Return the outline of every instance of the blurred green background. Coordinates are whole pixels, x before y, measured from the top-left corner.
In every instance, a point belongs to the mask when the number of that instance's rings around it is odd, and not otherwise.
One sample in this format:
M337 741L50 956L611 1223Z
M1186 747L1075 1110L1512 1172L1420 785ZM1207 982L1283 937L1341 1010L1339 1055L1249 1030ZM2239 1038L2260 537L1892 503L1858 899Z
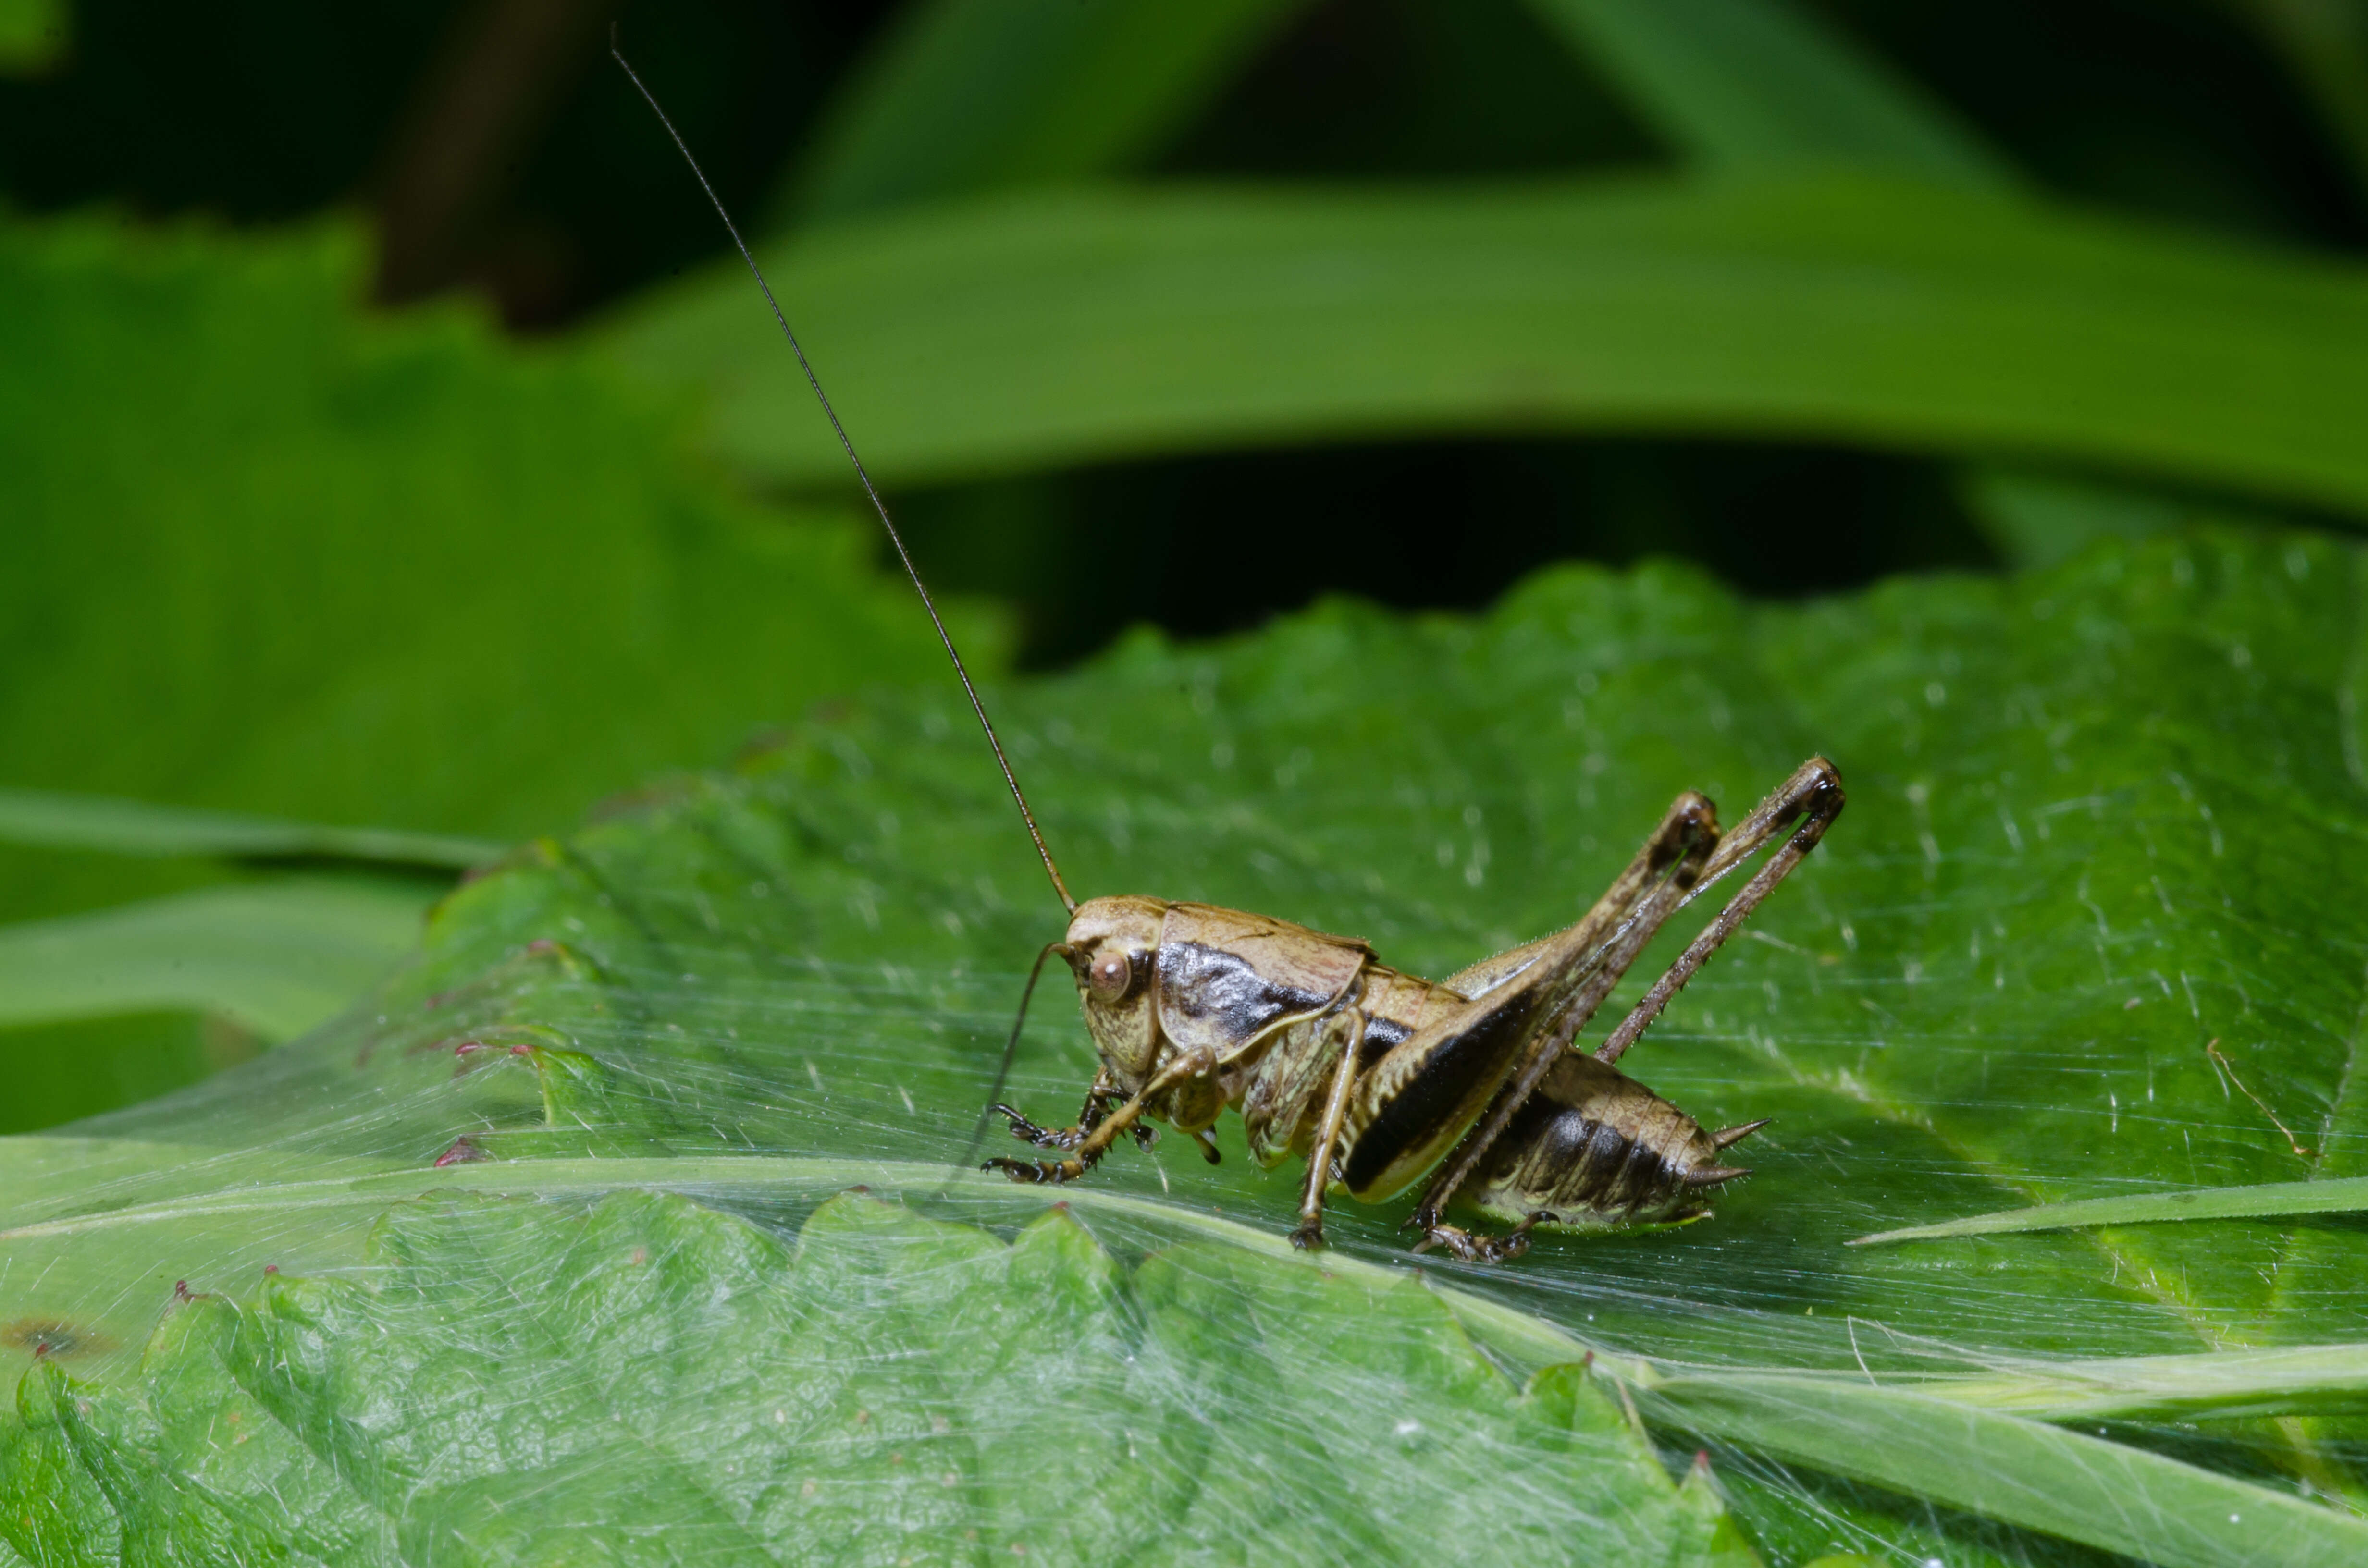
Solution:
M1998 572L2206 517L2352 531L2368 507L2368 0L911 0L900 5L687 0L623 11L623 40L744 222L983 671L1069 665L1138 620L1209 636L1340 591L1409 608L1479 607L1545 561L1688 556L1754 595L1797 597L1911 571ZM186 6L0 0L0 1132L42 1127L145 1097L252 1055L348 1006L408 948L421 911L467 867L883 684L946 677L793 369L676 155L604 55L609 0Z

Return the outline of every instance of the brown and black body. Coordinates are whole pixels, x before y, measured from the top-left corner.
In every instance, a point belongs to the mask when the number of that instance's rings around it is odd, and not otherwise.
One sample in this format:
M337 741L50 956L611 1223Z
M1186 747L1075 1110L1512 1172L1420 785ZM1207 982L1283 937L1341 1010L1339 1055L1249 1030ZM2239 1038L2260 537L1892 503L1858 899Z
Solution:
M1838 774L1814 758L1731 835L1721 835L1710 801L1682 795L1624 874L1578 924L1434 983L1383 966L1366 942L1216 906L1124 895L1079 904L1056 952L1070 966L1102 1065L1076 1127L1049 1131L1003 1107L1021 1139L1069 1153L1062 1160L989 1162L1019 1180L1061 1181L1080 1177L1120 1134L1151 1117L1198 1141L1214 1159L1207 1131L1228 1107L1240 1110L1252 1155L1268 1167L1295 1155L1310 1161L1297 1242L1320 1244L1323 1196L1335 1185L1360 1200L1386 1199L1447 1162L1415 1214L1427 1240L1474 1256L1515 1256L1533 1224L1581 1227L1697 1218L1718 1185L1748 1173L1722 1163L1721 1151L1759 1124L1714 1133L1611 1065L1720 942L1819 838L1843 801ZM1761 846L1783 836L1782 847L1593 1056L1570 1042L1665 918ZM1475 1238L1439 1219L1451 1197L1518 1226L1504 1241Z

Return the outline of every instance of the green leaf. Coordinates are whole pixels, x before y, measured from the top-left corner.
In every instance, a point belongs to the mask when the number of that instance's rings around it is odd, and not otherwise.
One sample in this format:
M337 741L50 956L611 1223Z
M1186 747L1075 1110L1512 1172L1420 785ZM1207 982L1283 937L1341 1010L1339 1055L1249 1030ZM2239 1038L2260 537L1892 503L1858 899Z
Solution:
M2032 1364L2012 1375L1933 1381L1924 1387L1877 1387L1847 1378L1726 1369L1706 1374L1586 1356L1584 1364L1629 1385L1647 1409L1685 1430L1734 1437L1823 1468L1882 1482L2083 1541L2169 1563L2242 1562L2268 1539L2283 1562L2339 1561L2368 1545L2368 1528L2278 1494L2195 1471L2192 1467L2044 1428L1993 1412L2008 1408L2061 1422L2140 1415L2185 1415L2293 1409L2294 1394L2313 1395L2313 1408L2328 1408L2325 1396L2335 1393L2339 1409L2368 1389L2368 1346L2328 1346L2243 1356L2164 1358L2120 1362ZM1190 1406L1212 1423L1222 1422L1235 1444L1288 1448L1307 1418L1286 1412L1263 1444L1252 1429L1258 1420L1275 1419L1269 1391L1251 1412L1221 1413L1240 1346L1225 1327L1249 1318L1267 1324L1260 1336L1269 1369L1246 1380L1264 1391L1304 1378L1310 1406L1336 1407L1345 1348L1355 1343L1335 1322L1339 1310L1323 1298L1337 1295L1343 1277L1363 1300L1347 1314L1384 1354L1394 1375L1386 1386L1394 1436L1407 1437L1406 1423L1422 1421L1405 1381L1406 1339L1436 1348L1449 1315L1517 1363L1526 1358L1543 1367L1531 1387L1564 1418L1591 1399L1567 1357L1583 1349L1579 1342L1455 1290L1435 1290L1423 1324L1408 1325L1391 1302L1412 1303L1404 1281L1367 1266L1344 1261L1325 1271L1312 1295L1307 1276L1275 1267L1291 1259L1282 1243L1228 1222L1160 1211L1161 1207L1086 1189L1075 1192L1030 1230L1072 1233L1063 1212L1075 1205L1096 1222L1128 1216L1224 1241L1229 1247L1163 1252L1146 1290L1155 1325L1166 1315L1200 1378L1215 1381L1194 1392ZM709 1194L766 1194L777 1202L794 1193L826 1191L858 1177L918 1193L935 1183L942 1199L950 1182L943 1174L885 1164L781 1160L735 1155L721 1159L514 1161L484 1175L504 1192L594 1196L651 1187L689 1187ZM25 1227L0 1235L12 1244L132 1225L184 1222L202 1215L242 1214L262 1221L309 1209L380 1208L392 1197L431 1190L452 1177L426 1171L290 1182ZM483 1292L496 1298L495 1319L537 1311L530 1296L548 1290L566 1308L584 1291L566 1273L586 1244L571 1234L557 1248L486 1246L475 1236L455 1250L434 1230L415 1226L439 1251L459 1251L467 1272L458 1290L443 1279L418 1289L436 1300L420 1307L438 1324L454 1315L454 1296ZM931 1285L931 1297L960 1296L962 1307L979 1312L991 1347L985 1355L964 1345L962 1328L945 1329L943 1307L918 1315L939 1327L938 1351L994 1373L997 1401L1007 1400L1011 1383L1040 1389L1045 1378L1014 1368L1015 1348L1053 1358L1072 1375L1077 1348L1074 1333L1044 1335L1026 1307L994 1299L975 1278L958 1277ZM334 1387L301 1390L294 1413L274 1404L269 1414L351 1475L376 1457L365 1456L359 1467L336 1437L357 1396ZM1474 1449L1494 1446L1497 1435L1472 1428L1468 1420L1475 1390L1469 1377L1458 1380L1461 1422L1436 1418L1419 1449L1442 1446L1481 1470L1465 1490L1505 1484L1520 1467ZM968 1259L993 1254L992 1244L970 1241L951 1227L920 1225L874 1203L846 1210L842 1199L825 1206L835 1237L843 1221L887 1233L895 1240L940 1242ZM1718 1559L1757 1562L1736 1536L1699 1463L1689 1481L1693 1525L1676 1533ZM436 1343L438 1357L450 1354L439 1338L378 1317L365 1327L323 1323L329 1313L306 1310L294 1315L307 1341L341 1331L378 1357L412 1337ZM1123 1423L1098 1435L1087 1407L1107 1395L1099 1386L1091 1396L1047 1394L1064 1413L1064 1432L1087 1426L1080 1452L1137 1440L1136 1426ZM1319 1521L1307 1551L1312 1560L1337 1552L1341 1522L1328 1516L1322 1489L1290 1512L1295 1519ZM1361 1550L1422 1560L1415 1532L1386 1507L1372 1507L1384 1526ZM791 1311L793 1318L809 1316L841 1324L894 1315L868 1286L865 1300ZM563 1322L542 1324L541 1340L604 1362L609 1356L600 1335ZM1045 1447L1039 1434L1021 1430L1006 1440L1030 1449L1026 1470L1042 1490L1074 1498L1075 1490L1045 1481ZM554 1229L561 1223L538 1210L512 1208L484 1210L502 1231ZM636 1231L630 1261L640 1267L660 1251L677 1273L685 1248L672 1235L660 1242ZM1273 1480L1259 1487L1246 1474L1235 1487L1203 1465L1198 1470L1203 1493L1246 1492L1269 1496ZM905 1247L891 1247L849 1270L866 1280L894 1273ZM706 1296L744 1285L742 1279L696 1277L666 1294ZM623 1494L627 1520L645 1526L653 1522L647 1492L637 1486ZM289 1348L267 1329L255 1356L279 1369L290 1361ZM1603 1437L1621 1430L1606 1406L1587 1421ZM1668 1526L1656 1490L1646 1486L1652 1529ZM1039 1296L1062 1283L1031 1270L1025 1287ZM1337 1444L1308 1471L1320 1474L1344 1462ZM1439 1509L1435 1498L1398 1499L1426 1519ZM1092 1296L1110 1298L1106 1267L1095 1261ZM153 1385L160 1355L154 1340L142 1360L142 1376ZM1005 1534L1033 1537L1028 1521L1008 1518L996 1527ZM699 1377L700 1369L676 1369L666 1381L677 1387ZM536 1290L523 1292L507 1275L514 1268L532 1275ZM500 1422L480 1397L475 1412L490 1428ZM1013 1201L1048 1203L1052 1195L1014 1194ZM1137 1346L1120 1346L1133 1368L1142 1364ZM831 1529L809 1517L799 1525L801 1532ZM744 1336L726 1330L708 1336L727 1345ZM352 1380L365 1387L389 1381L384 1373ZM1461 1335L1447 1333L1458 1360L1465 1355ZM699 1332L671 1324L677 1343ZM438 1433L440 1442L473 1446L468 1438ZM363 1262L383 1269L382 1245ZM548 1250L564 1259L555 1272L542 1259ZM382 1436L387 1415L381 1406L371 1413ZM797 1381L810 1390L817 1380L810 1369ZM1144 1402L1121 1399L1122 1408L1140 1411ZM1277 1329L1288 1326L1293 1338L1277 1343ZM256 1377L251 1372L237 1379L252 1392ZM303 1292L305 1286L282 1283L274 1289ZM981 1178L964 1175L960 1184L975 1187ZM872 1389L874 1404L894 1398ZM729 1228L699 1220L709 1233ZM1240 1300L1242 1286L1262 1300ZM220 1421L221 1412L207 1408L209 1423ZM745 1375L746 1361L734 1361L733 1372ZM594 1312L607 1305L595 1295Z
M66 54L70 42L70 17L63 0L0 0L0 76L35 74L52 67Z
M1202 0L1189 6L1141 0L932 0L910 7L860 70L813 140L810 157L792 176L786 210L803 222L996 186L1038 183L1116 171L1152 154L1263 43L1301 8L1305 0Z
M1978 188L2001 188L2012 176L1975 134L1910 80L1892 71L1816 15L1787 0L1530 0L1531 9L1620 85L1648 122L1691 159L1723 169L1758 174L1826 163L1875 168Z
M362 312L363 246L351 230L319 229L256 239L70 220L0 226L0 444L12 557L0 581L0 748L10 784L324 822L361 822L473 837L518 835L573 821L586 801L665 768L724 759L757 729L868 682L935 676L939 655L905 588L871 573L871 537L843 514L782 516L741 502L682 458L677 420L573 349L518 350L472 316L448 308L379 320ZM964 639L991 667L998 640L973 618Z
M1053 1561L1536 1562L1583 1530L1600 1562L1705 1562L1723 1515L1679 1492L1599 1382L1564 1368L1518 1391L1416 1281L1348 1278L1194 1246L1164 1249L1128 1271L1064 1211L1050 1211L1006 1242L871 1199L833 1198L805 1220L794 1244L677 1198L618 1194L584 1210L451 1197L397 1207L374 1232L360 1278L268 1276L238 1296L177 1297L146 1350L135 1387L101 1392L49 1365L30 1372L0 1463L11 1545L49 1561L70 1530L87 1552L171 1562L241 1544L346 1561L653 1561L749 1562L821 1549L862 1560L974 1562L1020 1553ZM1339 1402L1343 1369L1362 1370L1381 1401L1360 1408ZM64 1514L43 1536L14 1520Z
M0 788L0 841L137 856L216 856L238 858L335 858L393 865L465 869L498 859L506 846L492 841L370 828L345 828L103 797Z
M1748 182L1650 181L1418 195L1167 191L1004 199L820 230L762 258L867 460L890 483L909 484L1154 452L1417 432L1637 428L1801 436L1956 453L2045 455L2368 508L2368 467L2353 414L2368 402L2368 287L2357 270L1975 193L1836 176ZM738 271L718 269L619 321L609 343L637 372L711 394L712 448L748 473L790 485L842 485L845 462Z
M1983 465L1963 472L1956 487L1963 503L2007 560L2024 566L2050 566L2069 559L2103 540L2137 541L2209 519L2224 522L2241 520L2225 511L2217 517L2190 498L2081 477L1999 465Z
M456 310L377 319L362 312L364 247L346 228L241 237L85 218L0 225L0 501L9 544L0 586L0 887L10 920L72 915L184 893L235 874L211 857L299 856L450 865L486 859L485 843L567 824L602 793L678 767L721 762L762 728L866 683L938 676L939 656L905 589L874 574L872 523L832 511L778 512L744 502L683 454L682 422L576 349L520 349ZM35 1125L108 1106L94 1085L156 1081L129 1060L203 1066L187 1016L124 1026L137 1040L42 1028L0 1030L1 1126ZM279 1035L351 1002L383 968L340 937L275 1001L243 979L233 1014ZM992 669L1004 642L975 609L955 607L965 647ZM6 1010L16 1018L59 1010L47 980ZM301 823L374 823L416 833L304 828ZM169 976L125 993L188 996ZM85 1072L59 1072L59 1051L89 1052Z
M1137 635L1085 671L986 694L1073 888L1205 899L1366 936L1389 963L1439 975L1581 911L1680 788L1702 788L1733 817L1812 750L1838 759L1852 800L1827 842L1679 999L1622 1066L1709 1125L1775 1117L1711 1220L1676 1231L1542 1238L1517 1266L1419 1262L1456 1324L1517 1381L1585 1358L1684 1452L1707 1437L1734 1519L1773 1562L1850 1550L1958 1563L2079 1561L2067 1540L2157 1562L2356 1561L2360 1525L2324 1498L2358 1496L2368 1236L2345 1216L2138 1224L1853 1250L1850 1237L2019 1204L2368 1175L2368 1077L2358 1069L2368 916L2346 892L2368 874L2368 794L2356 694L2368 558L2323 538L2213 530L2094 551L2047 573L1907 582L1806 605L1753 605L1678 568L1547 573L1483 619L1401 618L1336 603L1228 643L1183 649ZM99 1409L154 1410L139 1356L176 1279L243 1297L260 1272L368 1283L388 1277L371 1229L416 1195L465 1187L570 1205L636 1187L675 1189L787 1238L829 1193L859 1182L928 1218L1009 1233L1059 1197L1123 1267L1129 1299L1222 1340L1181 1409L1224 1408L1226 1472L1328 1487L1379 1517L1381 1489L1429 1485L1405 1456L1288 1414L1314 1399L1360 1415L1434 1376L1432 1331L1384 1313L1367 1341L1280 1308L1327 1270L1360 1292L1405 1275L1404 1204L1339 1206L1332 1254L1302 1268L1287 1256L1300 1171L1255 1169L1228 1118L1217 1168L1173 1144L1116 1153L1084 1187L1052 1194L956 1174L1029 959L1062 921L956 690L948 684L819 721L743 766L511 861L438 906L420 960L364 1014L86 1137L0 1140L0 1317L63 1343L12 1366L72 1377ZM1063 1117L1093 1073L1075 1015L1042 994L1006 1096L1041 1117ZM1264 1293L1247 1321L1292 1359L1240 1362L1222 1306L1153 1292L1156 1258L1190 1252L1194 1278ZM476 1357L451 1368L500 1416L582 1391ZM910 1315L887 1303L835 1315L833 1331L875 1335L887 1377ZM549 1249L523 1238L481 1250L495 1281L558 1277ZM1166 1474L1211 1462L1170 1428L1128 1426ZM1563 1515L1554 1489L1496 1489L1508 1529ZM78 1452L165 1451L131 1415ZM456 1294L438 1343L509 1331ZM490 1481L472 1518L528 1494ZM1062 1443L1058 1415L1010 1428ZM320 1358L364 1354L336 1333Z
M2368 1210L2368 1176L2336 1180L2273 1183L2129 1195L2009 1210L1882 1233L1855 1239L1852 1244L1868 1245L1949 1236L2214 1219L2276 1218L2294 1215L2352 1212Z
M268 1040L288 1040L326 1020L365 994L416 947L424 915L440 890L422 883L353 877L303 876L221 886L77 916L0 926L0 1027L180 1008L218 1014Z

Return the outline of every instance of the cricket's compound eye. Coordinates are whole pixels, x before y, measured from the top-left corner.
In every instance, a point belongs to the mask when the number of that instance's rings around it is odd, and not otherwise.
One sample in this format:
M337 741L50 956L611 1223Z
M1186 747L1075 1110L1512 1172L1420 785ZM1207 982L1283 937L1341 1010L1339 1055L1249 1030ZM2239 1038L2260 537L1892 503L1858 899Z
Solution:
M1088 984L1096 996L1107 1002L1114 1002L1124 996L1132 985L1133 967L1126 952L1107 949L1095 959L1088 972Z

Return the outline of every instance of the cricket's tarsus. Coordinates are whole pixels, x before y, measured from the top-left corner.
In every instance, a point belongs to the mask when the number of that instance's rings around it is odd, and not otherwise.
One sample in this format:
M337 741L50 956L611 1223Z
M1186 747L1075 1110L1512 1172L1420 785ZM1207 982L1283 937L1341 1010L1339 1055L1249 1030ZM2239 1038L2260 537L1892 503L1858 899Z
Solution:
M871 478L750 249L684 138L652 92L622 54L615 24L611 24L610 54L653 111L689 166L756 280L784 336L918 594L990 744L1058 897L1072 914L1077 907L1062 877L961 656L877 488Z
M1728 833L1710 800L1684 791L1628 867L1577 923L1435 983L1383 967L1369 944L1243 911L1132 895L1071 899L982 704L903 540L746 244L679 133L614 43L610 51L682 153L743 256L935 625L1070 920L1064 936L1040 950L964 1164L997 1114L1019 1141L1059 1158L985 1161L1018 1182L1061 1184L1084 1177L1123 1134L1148 1148L1156 1117L1216 1160L1212 1130L1226 1108L1239 1108L1252 1158L1269 1167L1296 1155L1307 1161L1294 1245L1321 1248L1326 1194L1337 1187L1368 1202L1391 1199L1432 1173L1407 1221L1421 1241L1473 1264L1511 1261L1528 1251L1533 1229L1704 1218L1712 1191L1750 1173L1719 1157L1764 1121L1713 1132L1613 1065L1701 967L1818 843L1845 803L1839 771L1813 756ZM1046 1128L1000 1099L1042 964L1057 953L1069 967L1101 1063L1073 1127ZM1591 1055L1574 1040L1668 918L1765 848L1769 858ZM1475 1234L1441 1218L1451 1201L1512 1222L1502 1235Z

